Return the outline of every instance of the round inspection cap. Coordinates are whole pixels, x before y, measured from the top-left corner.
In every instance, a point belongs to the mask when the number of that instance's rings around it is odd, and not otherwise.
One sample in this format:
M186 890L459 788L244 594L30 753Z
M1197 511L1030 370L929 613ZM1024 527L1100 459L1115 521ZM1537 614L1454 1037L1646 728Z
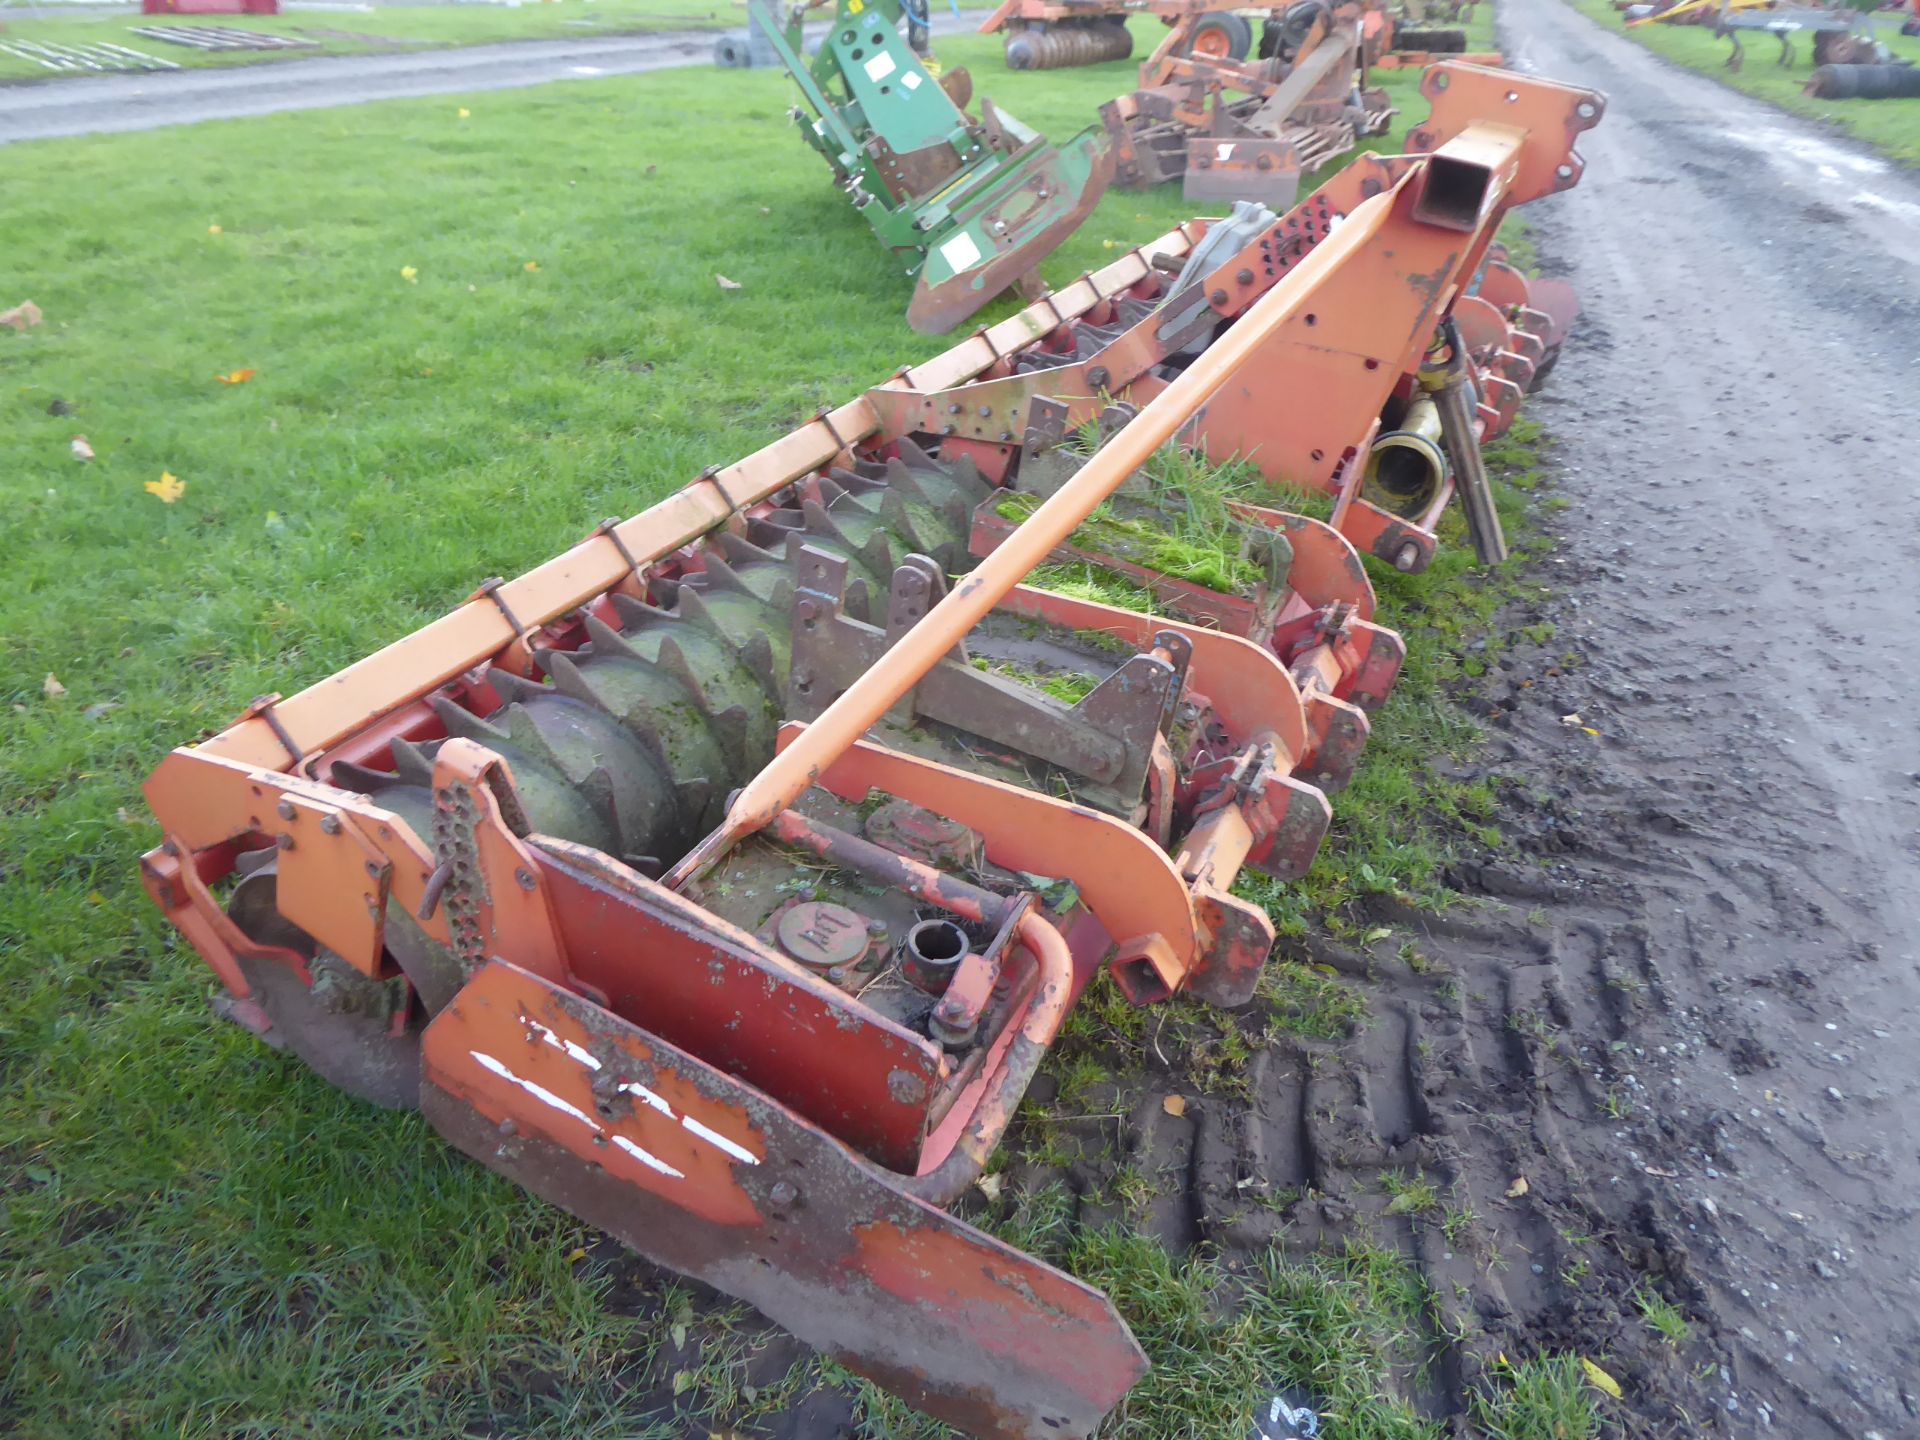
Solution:
M791 906L778 918L776 933L781 948L790 956L809 966L828 968L851 965L863 957L869 948L870 938L867 918L851 908L829 902L805 901Z

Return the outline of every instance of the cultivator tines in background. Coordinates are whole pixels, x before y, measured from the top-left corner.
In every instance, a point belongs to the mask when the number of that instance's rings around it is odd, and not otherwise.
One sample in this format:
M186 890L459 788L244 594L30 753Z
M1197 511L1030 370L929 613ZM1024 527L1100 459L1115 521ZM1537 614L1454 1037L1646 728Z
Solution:
M1230 893L1240 873L1302 874L1401 661L1353 546L1333 526L1271 509L1185 465L1168 447L1225 450L1230 432L1294 455L1325 447L1350 479L1402 384L1453 383L1472 356L1523 355L1540 305L1488 300L1503 332L1467 338L1457 303L1506 207L1571 183L1571 137L1598 113L1598 96L1461 66L1440 83L1418 155L1364 161L1292 214L1186 227L671 496L288 700L265 696L221 735L168 757L146 787L166 840L143 861L148 890L223 981L225 1012L368 1100L418 1107L451 1142L661 1262L723 1289L931 1413L988 1440L1088 1436L1146 1363L1107 1299L945 1213L986 1164L1072 1004L1104 972L1139 1004L1189 992L1229 1005L1250 998L1274 936L1266 913ZM1031 583L1047 559L1099 565L1143 597L1119 606Z
M1353 149L1361 137L1383 132L1394 112L1383 92L1361 90L1356 2L1334 6L1311 0L1290 9L1267 58L1250 62L1187 56L1158 56L1142 68L1142 87L1101 107L1114 153L1116 183L1141 189L1182 177L1184 197L1196 201L1253 201L1284 209L1294 203L1302 175Z
M1092 127L1057 148L985 99L977 121L964 110L972 89L964 70L954 70L937 83L898 29L899 0L841 0L830 30L810 63L803 48L803 17L811 5L793 4L784 29L774 16L771 0L750 0L750 22L763 34L800 89L812 118L796 107L793 114L808 142L826 158L838 182L916 283L907 322L921 333L944 333L1015 285L1030 290L1039 285L1034 268L1088 216L1108 183L1112 171L1101 134Z

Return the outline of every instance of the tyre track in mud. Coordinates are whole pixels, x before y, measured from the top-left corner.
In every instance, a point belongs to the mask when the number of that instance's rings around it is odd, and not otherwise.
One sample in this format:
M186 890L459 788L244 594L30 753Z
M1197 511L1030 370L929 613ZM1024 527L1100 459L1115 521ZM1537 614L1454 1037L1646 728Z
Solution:
M1920 187L1882 162L1645 53L1552 0L1506 0L1502 38L1519 66L1609 92L1609 116L1583 143L1589 166L1580 188L1534 210L1543 255L1580 290L1587 315L1534 411L1556 438L1562 548L1543 577L1555 591L1511 624L1555 623L1553 643L1507 655L1478 702L1494 728L1487 769L1502 781L1502 828L1519 849L1460 866L1459 888L1487 902L1443 917L1397 914L1455 986L1373 962L1378 993L1419 999L1420 1164L1477 1217L1456 1248L1422 1225L1415 1244L1471 1380L1491 1351L1546 1347L1605 1357L1625 1386L1632 1434L1920 1435L1920 1155L1911 1118L1920 1088L1920 619L1920 567L1909 545L1920 502L1901 453L1920 348ZM1395 1027L1376 1024L1351 1063L1375 1089L1403 1085ZM1689 1316L1693 1338L1671 1348L1640 1320L1635 1293L1660 1293Z

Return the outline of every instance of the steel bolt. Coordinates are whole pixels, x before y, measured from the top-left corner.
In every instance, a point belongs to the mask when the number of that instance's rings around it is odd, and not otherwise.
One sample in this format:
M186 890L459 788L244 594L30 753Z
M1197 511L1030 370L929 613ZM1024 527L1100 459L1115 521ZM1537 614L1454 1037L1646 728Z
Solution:
M952 402L948 408L948 413L956 415L960 414L963 406L958 402Z
M1210 303L1217 306L1226 304L1228 299L1227 293L1222 289L1218 289L1211 293Z
M282 851L292 851L295 847L295 842L293 837L287 834L283 834L277 837L276 844L278 849Z
M769 1193L769 1201L775 1208L783 1210L790 1208L798 1201L799 1193L794 1185L786 1181L775 1182Z
M1238 272L1236 277L1237 283L1244 285L1251 284L1255 278L1252 270L1248 268L1243 268Z
M524 867L516 868L515 876L516 881L523 890L532 891L535 887L535 880L533 874Z
M291 821L296 818L296 810L290 800L282 799L276 808L276 812L281 819Z
M336 835L340 833L342 828L340 819L333 815L325 815L320 822L320 827L326 835Z

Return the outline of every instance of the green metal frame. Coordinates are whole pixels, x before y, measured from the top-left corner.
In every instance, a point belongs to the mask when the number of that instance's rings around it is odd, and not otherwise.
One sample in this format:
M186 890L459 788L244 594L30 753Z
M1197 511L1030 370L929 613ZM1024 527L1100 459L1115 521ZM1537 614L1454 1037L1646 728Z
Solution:
M782 26L770 0L749 0L751 23L761 26L814 115L795 110L802 130L885 245L907 259L906 273L917 280L908 323L925 334L949 330L1025 276L1085 218L1106 188L1112 169L1102 130L1091 126L1059 149L983 100L981 120L972 119L931 75L899 31L900 0L840 0L831 30L811 61L803 53L804 6L795 5Z

